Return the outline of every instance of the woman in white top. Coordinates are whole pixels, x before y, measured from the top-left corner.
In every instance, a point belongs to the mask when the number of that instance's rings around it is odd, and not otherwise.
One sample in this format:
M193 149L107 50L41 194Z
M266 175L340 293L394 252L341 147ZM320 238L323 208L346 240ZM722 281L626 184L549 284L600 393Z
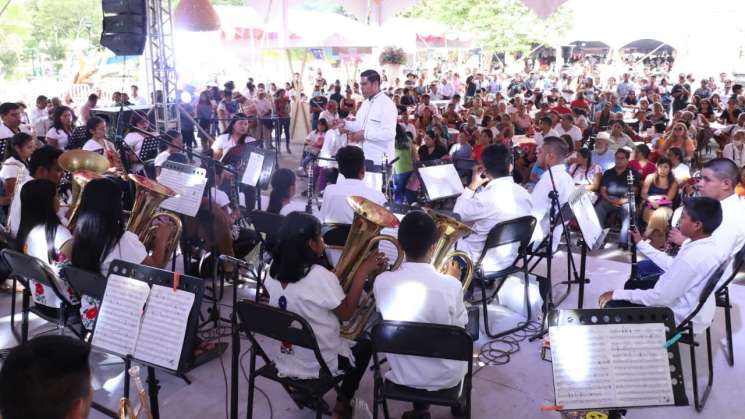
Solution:
M170 255L165 254L167 240L171 234L171 224L165 223L158 225L150 254L134 233L125 230L122 208L122 191L117 182L109 178L91 180L83 190L75 229L71 255L71 261L73 266L106 276L112 261L119 259L129 262L162 268ZM87 296L81 296L81 313L84 327L91 328L97 313L97 301Z
M215 159L221 160L227 155L230 150L238 145L256 142L257 140L252 137L248 136L249 122L246 116L241 113L237 113L231 120L224 133L216 138L212 146L213 155Z
M368 276L386 263L385 256L379 252L373 252L364 259L347 293L343 290L337 277L329 268L324 256L325 245L321 236L321 225L317 218L305 213L292 212L284 220L278 234L278 243L273 252L273 261L265 284L270 296L270 304L292 312L304 318L313 329L322 357L333 375L344 374L341 390L337 395L337 402L331 418L350 418L352 411L350 403L365 371L371 354L369 340L358 339L356 343L343 339L340 335L340 322L350 319L357 307L362 290ZM305 379L318 378L320 367L311 350L284 344L274 362L279 372L283 376ZM353 368L343 368L354 364Z
M136 162L141 150L145 137L140 133L134 130L132 130L125 136L123 140L132 151L134 154L129 156L131 162ZM135 127L141 130L147 130L149 123L146 117L145 117L136 113L131 116L130 124Z
M25 183L20 194L22 212L17 238L17 243L19 251L39 259L54 270L57 264L64 261L70 253L69 243L72 236L67 228L62 225L56 213L59 208L59 202L56 185L51 181L44 179L34 179ZM60 308L62 301L52 289L39 282L32 281L31 290L35 303L55 308ZM58 291L72 303L76 303L77 299L66 283L62 282Z
M112 168L123 172L123 167L120 156L113 143L106 139L107 127L106 120L96 116L90 118L86 124L86 135L88 139L83 145L82 150L96 152L102 155L108 159Z
M296 192L296 176L290 169L282 168L274 172L271 181L271 191L268 205L266 211L268 212L285 216L294 211L305 211L305 204L292 200Z
M25 133L18 133L9 139L9 150L10 156L4 161L0 170L0 177L2 180L5 193L0 199L0 206L8 206L12 201L15 190L16 181L21 169L25 177L29 177L28 164L28 160L34 149L34 144L33 137Z
M46 140L48 144L59 149L64 150L69 142L69 138L72 132L73 126L73 111L68 107L64 106L60 106L55 109L53 115L53 124L46 134Z

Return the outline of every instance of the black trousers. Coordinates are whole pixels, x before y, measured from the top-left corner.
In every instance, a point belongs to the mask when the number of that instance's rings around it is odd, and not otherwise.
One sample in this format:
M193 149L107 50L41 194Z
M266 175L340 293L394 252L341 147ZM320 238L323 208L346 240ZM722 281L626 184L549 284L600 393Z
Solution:
M659 278L659 276L647 279L628 279L624 286L624 289L639 289L644 290L653 288ZM611 300L606 304L605 308L616 308L639 307L645 307L644 305L632 303L628 301L622 300Z
M339 368L345 371L343 380L341 386L341 393L338 395L338 399L350 402L359 386L359 384L367 369L372 353L372 347L370 339L360 338L356 342L355 346L351 348L354 359L355 366L352 367L350 361L345 357L339 356L338 360L339 364Z

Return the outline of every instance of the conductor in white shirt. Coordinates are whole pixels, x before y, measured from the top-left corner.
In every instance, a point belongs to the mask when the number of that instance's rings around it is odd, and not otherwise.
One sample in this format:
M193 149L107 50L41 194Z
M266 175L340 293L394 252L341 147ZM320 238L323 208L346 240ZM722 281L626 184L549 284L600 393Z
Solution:
M456 262L448 266L447 274L440 273L430 262L437 236L435 223L431 217L422 211L414 211L409 213L402 219L398 232L398 239L405 254L405 261L398 270L381 273L376 279L373 287L377 308L384 320L417 322L465 327L468 321L467 312L464 305L461 282L456 278L460 277L460 269ZM435 391L455 387L461 382L467 370L466 362L458 361L388 354L387 359L391 368L385 378L400 385L431 391ZM429 418L428 405L423 403L414 403L414 411L405 413L404 418Z
M453 211L460 216L462 222L470 224L474 232L458 241L457 248L468 253L472 260L478 260L483 249L489 231L498 223L523 216L530 215L532 207L530 195L524 188L515 183L511 175L511 150L500 143L485 147L482 153L482 164L473 168L472 182L456 201ZM482 270L489 272L498 271L508 267L515 261L519 244L515 243L491 249L482 262Z
M556 252L564 228L558 221L558 212L562 206L568 202L569 197L576 187L573 180L566 170L565 161L571 152L567 142L557 137L546 137L542 146L538 148L538 160L543 167L550 168L542 173L531 194L532 214L537 221L532 240L534 249L547 236L550 229L550 219L551 199L549 195L555 187L558 194L559 208L556 208L557 222L552 240L552 252ZM550 176L553 175L553 182Z
M361 196L381 205L386 201L385 195L379 190L369 188L363 181L365 174L365 155L360 147L352 146L344 146L336 154L340 174L345 178L340 177L336 184L326 186L324 197L319 216L322 223L327 224L352 224L354 213L351 207L347 202L347 198L351 196Z
M376 165L384 162L385 158L392 159L395 154L394 146L397 117L397 109L393 102L380 88L380 76L375 70L365 70L361 75L360 88L365 99L359 107L354 120L345 120L342 125L348 132L348 143L360 143L367 159L372 160Z
M668 270L656 280L629 280L624 288L606 292L599 297L599 307L620 307L632 305L671 307L677 325L698 305L699 298L709 276L731 256L717 243L712 234L722 223L722 208L720 202L712 198L700 197L686 200L680 222L680 231L690 239L683 245L675 258L671 258L660 251L655 251L671 259ZM712 323L715 309L714 298L709 298L693 320L694 331L702 331ZM632 239L641 244L641 235L636 231L631 231Z

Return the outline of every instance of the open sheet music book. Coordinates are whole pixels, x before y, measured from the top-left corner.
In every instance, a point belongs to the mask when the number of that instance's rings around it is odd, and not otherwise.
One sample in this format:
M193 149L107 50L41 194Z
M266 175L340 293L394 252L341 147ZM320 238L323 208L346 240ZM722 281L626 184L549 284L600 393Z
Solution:
M422 182L426 190L427 198L431 201L461 195L464 189L459 176L453 164L441 164L439 165L421 167L417 169Z
M147 282L114 274L108 276L106 289L98 316L92 341L93 346L123 357L129 355L136 359L171 370L177 370L182 353L189 315L194 303L195 294L155 284L151 288Z
M161 208L182 214L191 217L195 217L200 207L207 181L205 169L169 161L162 166L160 174L157 179L158 182L170 188L176 192L177 196L167 199L161 204Z
M581 410L597 408L610 408L672 405L676 404L671 373L671 366L666 347L666 332L664 323L626 323L624 324L563 325L549 327L556 403L563 410Z

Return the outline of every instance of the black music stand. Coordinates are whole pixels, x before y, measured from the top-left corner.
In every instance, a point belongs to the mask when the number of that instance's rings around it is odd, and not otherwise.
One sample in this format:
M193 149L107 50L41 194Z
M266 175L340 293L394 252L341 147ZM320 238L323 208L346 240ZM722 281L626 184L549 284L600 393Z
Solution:
M109 353L124 358L126 371L128 371L133 360L147 366L148 374L147 382L152 414L155 419L159 419L158 397L159 383L155 376L155 368L159 369L175 375L190 383L185 374L190 368L190 363L196 343L196 335L201 307L201 303L204 292L204 283L201 279L180 274L180 283L178 289L194 294L194 299L189 314L181 353L176 368L171 368L136 359L132 354L116 353L102 348L103 352ZM168 271L131 263L120 260L116 260L110 264L108 275L118 275L146 283L150 287L157 285L172 287L174 279L174 272ZM130 381L129 373L124 374L124 394L129 395ZM91 342L94 342L101 311L94 325ZM104 307L107 299L101 299L100 310Z
M577 242L580 249L580 268L579 276L576 280L578 283L578 309L583 309L584 291L585 284L591 282L586 276L586 261L588 251L594 251L600 249L605 241L609 229L603 229L598 219L588 192L583 189L576 189L569 198L568 202L571 213L570 219L575 220L579 228L581 235Z
M623 308L572 310L553 310L548 315L554 383L557 410L579 411L601 409L619 409L658 406L688 406L679 350L676 340L675 320L671 309L664 307ZM644 385L637 390L633 389L634 381Z
M247 162L243 173L240 173L240 183L256 188L256 200L257 208L261 210L261 190L268 189L273 172L277 162L274 158L270 158L270 152L261 148L253 147L247 147L242 160ZM258 158L261 155L261 167L251 167L251 161Z
M434 160L432 161L420 162L416 163L415 167L422 184L426 200L431 203L457 197L461 194L464 190L460 177L452 162L444 160Z

